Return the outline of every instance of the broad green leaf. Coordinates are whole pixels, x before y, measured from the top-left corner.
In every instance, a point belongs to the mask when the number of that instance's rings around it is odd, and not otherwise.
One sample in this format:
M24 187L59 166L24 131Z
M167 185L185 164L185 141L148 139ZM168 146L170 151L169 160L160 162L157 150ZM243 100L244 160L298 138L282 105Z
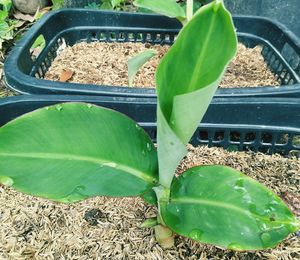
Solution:
M140 8L148 9L159 14L161 14L172 18L176 18L182 21L184 20L186 16L185 11L177 2L176 4L176 0L136 0L132 3L136 6Z
M63 202L73 202L85 199L92 196L137 196L143 194L152 188L157 181L157 154L149 136L133 121L118 112L89 104L77 103L67 103L37 110L23 116L9 123L0 129L0 182L7 184L20 191L29 194Z
M161 213L164 221L167 226L177 233L191 238L200 242L212 244L225 248L236 250L254 250L271 248L275 246L291 233L300 228L300 224L280 198L256 181L233 169L223 166L201 166L190 169L178 178L174 179L171 187L170 202L164 202L161 207Z
M219 84L227 66L236 53L237 45L237 39L231 16L225 8L222 2L217 1L200 8L189 23L182 29L175 43L164 57L158 67L156 78L156 82L158 98L158 152L160 172L160 181L164 186L169 187L173 177L174 170L186 152L183 147L190 139L204 115ZM172 137L168 137L171 131L173 131ZM180 148L174 150L175 146Z
M137 73L142 66L154 56L158 53L154 50L149 49L149 50L144 51L139 53L135 56L128 60L128 70L129 86L132 86L134 79Z

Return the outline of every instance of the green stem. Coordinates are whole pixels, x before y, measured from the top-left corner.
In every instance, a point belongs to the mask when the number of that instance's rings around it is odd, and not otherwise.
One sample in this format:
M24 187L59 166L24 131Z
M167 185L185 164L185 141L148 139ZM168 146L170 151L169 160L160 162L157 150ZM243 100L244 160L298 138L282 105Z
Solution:
M161 207L166 205L166 203L168 203L170 196L170 189L167 188L161 185L159 186L153 188L153 189L155 192L157 197L158 211L158 222L162 224L162 225L166 225L165 224L163 221L161 214Z
M187 12L186 10L187 14L187 21L190 21L192 19L193 15L193 0L187 0L187 4L186 8L187 6Z

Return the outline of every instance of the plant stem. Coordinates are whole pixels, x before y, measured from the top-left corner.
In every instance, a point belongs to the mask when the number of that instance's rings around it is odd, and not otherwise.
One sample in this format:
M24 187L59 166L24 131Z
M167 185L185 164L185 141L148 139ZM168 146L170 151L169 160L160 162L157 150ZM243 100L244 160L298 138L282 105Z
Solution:
M193 0L187 0L187 6L186 4L187 10L187 21L190 21L192 19L193 15Z
M161 207L165 207L168 202L170 197L170 189L166 188L161 185L159 186L153 188L153 189L155 192L157 197L158 215L158 222L163 225L164 225L164 223L161 214Z

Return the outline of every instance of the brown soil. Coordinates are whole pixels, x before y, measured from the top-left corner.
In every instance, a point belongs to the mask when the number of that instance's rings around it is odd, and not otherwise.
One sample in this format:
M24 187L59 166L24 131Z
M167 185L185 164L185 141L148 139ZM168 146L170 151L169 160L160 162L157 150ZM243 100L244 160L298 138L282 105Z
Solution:
M258 252L245 252L239 253L201 244L188 239L177 236L176 241L176 246L169 250L164 250L156 243L152 229L141 230L139 226L145 218L155 216L156 210L138 198L130 198L116 199L99 197L71 205L64 205L24 195L5 187L0 187L0 259L84 259L205 259L300 259L300 237L293 235L275 249ZM229 152L219 148L198 147L200 148L191 148L187 158L179 168L179 172L186 168L197 165L214 164L221 164L231 166L260 181L279 195L284 196L291 206L298 207L292 203L300 196L300 160L295 158L284 158L278 155L270 156L245 152Z
M133 57L140 52L150 48L155 49L158 53L158 55L145 64L136 77L133 85L139 87L151 87L155 86L155 72L160 60L170 47L166 45L163 46L138 43L105 43L95 42L93 43L78 43L71 47L66 47L54 61L45 76L45 79L59 81L64 71L72 72L72 77L67 81L70 82L88 84L120 86L128 86L127 62L129 58ZM254 49L246 48L243 44L239 44L238 49L238 53L236 57L229 66L220 86L225 88L238 87L276 86L280 85L273 73L268 68L261 53L262 47L257 45Z

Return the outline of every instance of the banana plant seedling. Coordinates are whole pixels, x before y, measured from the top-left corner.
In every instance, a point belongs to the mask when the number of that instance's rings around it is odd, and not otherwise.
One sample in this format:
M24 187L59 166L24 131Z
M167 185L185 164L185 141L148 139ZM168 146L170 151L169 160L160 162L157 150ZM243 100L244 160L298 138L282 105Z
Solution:
M90 104L78 103L66 103L40 109L17 118L0 128L0 183L25 193L65 203L72 203L96 196L139 196L158 207L158 216L154 219L149 219L144 222L143 227L154 227L157 240L164 247L173 246L175 233L188 237L197 241L235 250L256 250L274 247L289 235L299 229L299 222L280 198L258 182L231 168L219 165L198 166L187 170L178 177L174 176L175 169L187 152L186 146L208 107L228 64L235 54L237 47L237 40L231 17L221 1L215 1L200 9L181 31L176 41L162 60L157 70L156 79L158 99L157 112L157 150L148 135L133 121L120 113Z

